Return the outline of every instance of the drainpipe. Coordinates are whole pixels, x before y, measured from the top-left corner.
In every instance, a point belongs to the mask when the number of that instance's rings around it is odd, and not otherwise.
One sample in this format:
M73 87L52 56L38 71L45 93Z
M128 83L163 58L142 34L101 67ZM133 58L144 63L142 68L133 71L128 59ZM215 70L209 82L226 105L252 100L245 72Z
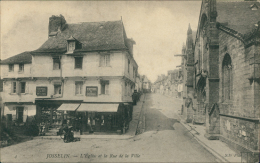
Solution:
M63 97L64 87L64 80L62 80L62 69L61 56L59 56L60 64L60 79L62 82L62 88L61 93L61 97Z

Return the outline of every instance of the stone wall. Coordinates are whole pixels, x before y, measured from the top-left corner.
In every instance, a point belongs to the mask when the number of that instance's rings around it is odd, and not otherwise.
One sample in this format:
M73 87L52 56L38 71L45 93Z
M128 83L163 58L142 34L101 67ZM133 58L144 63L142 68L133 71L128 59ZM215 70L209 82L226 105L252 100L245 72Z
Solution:
M219 67L220 83L219 85L220 89L219 93L220 121L220 132L222 137L227 143L231 145L236 149L240 151L250 150L251 151L258 151L259 140L258 136L259 128L259 124L257 112L258 106L255 105L255 92L257 88L249 79L252 72L250 68L250 63L254 57L256 48L255 45L250 46L245 48L244 44L240 40L225 33L220 30L219 36L219 40L221 40L219 44ZM223 97L223 88L222 81L223 77L222 70L223 59L226 54L229 54L231 58L233 86L233 90L231 94L231 99L226 101Z
M248 148L255 151L258 150L258 129L259 127L258 123L252 122L247 120L237 119L238 118L227 117L221 116L220 120L221 130L221 134L223 137L235 142L241 145L246 148Z
M219 50L220 48L220 59L219 70L222 70L222 64L225 54L229 54L231 58L233 82L233 91L232 96L230 102L223 99L222 76L222 71L220 71L220 89L219 96L221 105L220 112L221 114L225 114L235 116L253 118L258 117L255 113L254 102L254 87L248 79L250 77L250 73L249 56L254 54L254 45L245 49L243 43L237 39L223 32L220 32L220 41L221 39Z

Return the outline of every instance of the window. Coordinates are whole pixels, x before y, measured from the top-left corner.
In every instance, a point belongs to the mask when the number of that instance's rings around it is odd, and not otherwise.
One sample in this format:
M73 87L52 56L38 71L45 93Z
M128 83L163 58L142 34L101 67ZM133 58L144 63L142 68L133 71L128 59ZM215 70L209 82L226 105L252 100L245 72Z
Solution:
M83 82L81 81L76 81L75 84L75 94L78 95L82 95Z
M58 58L53 58L53 70L59 70L61 65L60 63L60 59L57 57Z
M109 81L107 80L101 80L101 94L109 94Z
M12 85L12 93L17 93L17 91L16 82L13 82Z
M133 78L135 78L135 68L133 66Z
M75 57L75 69L82 69L82 67L83 57Z
M128 58L128 74L130 71L130 60Z
M14 70L14 64L9 64L9 72L13 72Z
M102 67L106 67L110 66L110 54L106 53L107 54L100 54L100 66Z
M3 92L3 80L0 80L0 92Z
M20 93L25 93L26 86L26 82L20 82Z
M227 101L232 99L233 90L232 71L231 59L229 55L227 54L226 54L223 61L222 68L222 95L223 101Z
M128 85L125 81L125 96L129 93L127 92L128 90L127 89Z
M54 84L54 95L62 94L61 93L61 84Z
M19 72L23 72L24 70L24 64L19 64Z
M75 41L71 41L73 42L69 42L68 45L68 51L74 51L75 49Z
M24 108L22 107L17 107L17 111L16 109L17 113L16 116L17 114L17 121L18 123L22 123L23 121L23 114Z

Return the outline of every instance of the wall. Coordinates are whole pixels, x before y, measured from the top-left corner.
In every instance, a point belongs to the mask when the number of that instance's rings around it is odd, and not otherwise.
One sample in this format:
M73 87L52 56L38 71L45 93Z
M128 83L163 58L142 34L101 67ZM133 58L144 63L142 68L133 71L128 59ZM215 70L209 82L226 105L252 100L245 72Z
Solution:
M122 100L122 95L121 82L123 82L119 79L108 79L109 81L109 94L104 95L102 94L101 93L101 85L99 81L100 80L86 80L85 82L83 81L83 91L82 95L75 95L75 81L81 81L83 80L79 80L73 79L74 80L69 80L65 82L64 93L64 95L62 99L69 100L82 100L85 102L121 102ZM94 86L98 87L98 96L94 97L90 96L86 96L86 87L88 86Z
M255 52L255 45L245 48L244 44L239 40L223 32L219 32L219 40L221 40L219 46L219 59L220 63L219 65L220 83L219 85L220 89L219 93L220 113L223 114L220 118L220 124L221 126L220 131L222 136L227 139L231 142L233 141L239 144L247 149L254 150L258 150L258 134L259 130L257 121L255 121L259 116L257 113L257 106L254 106L254 102L255 96L254 92L256 91L253 83L248 80L251 74L250 65L250 60ZM230 55L232 62L233 88L233 92L232 97L230 101L223 101L222 96L222 77L223 79L222 68L223 59L226 53Z
M32 57L32 76L35 77L60 77L60 70L53 70L53 60L51 56L50 55L46 55L42 56L40 55L36 55Z
M4 109L4 115L11 114L12 114L12 119L13 121L17 119L16 112L16 107L24 107L23 116L23 122L26 122L27 116L30 116L31 117L36 115L36 105L7 105L9 106L5 106Z
M56 100L82 100L86 102L121 102L122 100L122 90L121 86L122 82L121 79L108 79L110 83L109 84L109 95L101 95L101 86L99 80L95 79L90 79L85 81L80 78L76 79L70 79L66 81L65 82L64 89L64 93L62 98L56 98ZM6 102L33 102L34 104L34 99L37 98L51 98L52 95L54 95L54 82L57 82L58 80L49 81L47 80L38 80L34 81L27 81L27 92L24 94L16 94L10 93L11 91L11 82L13 81L6 81L4 85L4 97L3 101ZM93 97L85 96L86 90L86 86L97 86L98 88L98 95L97 97ZM81 95L75 95L75 81L83 81L83 94ZM36 87L40 86L47 87L47 96L36 96Z
M138 68L134 60L129 54L130 53L125 52L123 53L124 67L125 67L124 70L124 76L128 78L132 81L135 82L135 77L133 75L134 71L133 73L133 68L134 66L136 71L135 76L137 75L137 68ZM130 62L129 73L128 71L128 60L130 60Z
M220 40L222 40L220 43L220 62L219 66L220 74L220 82L219 86L220 86L219 96L220 102L224 105L220 111L221 113L235 116L248 117L256 117L254 106L254 88L248 79L250 76L250 69L248 57L254 53L254 46L249 47L246 51L242 42L231 36L230 36L223 32L220 32ZM232 62L233 88L233 99L228 102L222 101L222 64L224 56L227 52L230 55Z
M62 77L83 76L123 76L124 66L123 68L124 64L122 56L122 52L113 52L115 53L110 53L110 66L106 67L100 67L99 65L99 61L100 57L99 53L84 53L83 56L83 60L82 69L75 69L75 61L74 56L68 55L63 55L61 59ZM35 77L59 77L61 74L60 70L53 70L53 60L51 56L43 56L35 55L33 58L33 70L32 75Z
M25 93L18 94L16 93L12 93L12 82L18 82L14 80L7 80L9 81L4 81L3 86L3 102L34 102L34 97L35 94L33 89L34 87L34 81L30 80L21 80L21 82L25 81L26 82L26 86ZM17 86L18 88L18 84L16 84Z
M220 132L222 136L230 141L236 142L246 148L248 148L252 150L258 150L258 144L259 144L258 140L259 124L245 120L238 119L234 118L224 117L223 116L220 118L220 122L221 128Z
M13 72L9 72L9 66L8 64L6 65L1 65L1 78L16 78L31 77L31 70L32 64L24 64L24 71L20 72L19 71L19 64L14 64L14 70Z

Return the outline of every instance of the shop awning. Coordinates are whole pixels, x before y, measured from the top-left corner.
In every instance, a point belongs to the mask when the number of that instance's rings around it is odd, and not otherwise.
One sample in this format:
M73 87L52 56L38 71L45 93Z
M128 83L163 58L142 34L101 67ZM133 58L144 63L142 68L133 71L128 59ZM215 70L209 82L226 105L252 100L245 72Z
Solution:
M79 112L86 112L84 111L91 112L117 112L119 104L90 104L82 103L78 109L76 110Z
M80 104L76 103L66 103L62 104L57 110L60 111L74 111L78 108Z

